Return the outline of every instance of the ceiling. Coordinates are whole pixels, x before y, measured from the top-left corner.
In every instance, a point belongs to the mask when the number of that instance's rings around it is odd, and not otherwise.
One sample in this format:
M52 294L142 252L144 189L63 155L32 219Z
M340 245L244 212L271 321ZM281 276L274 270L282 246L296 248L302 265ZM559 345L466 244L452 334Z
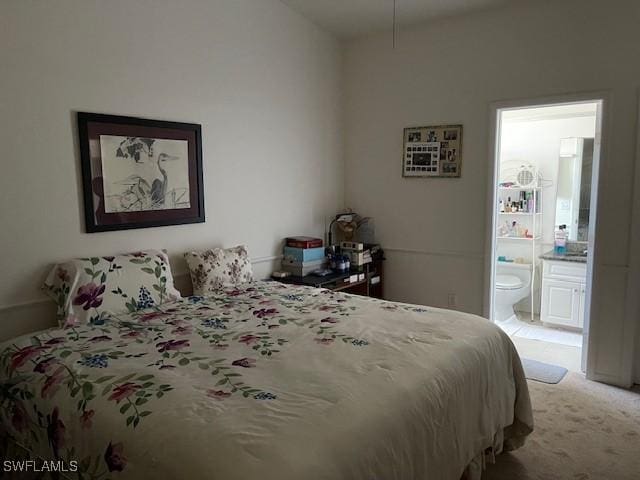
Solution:
M326 30L340 38L347 39L378 31L391 30L393 23L393 0L280 0L285 4ZM420 23L439 18L463 14L515 3L523 3L528 0L396 0L396 14L398 26L405 26Z

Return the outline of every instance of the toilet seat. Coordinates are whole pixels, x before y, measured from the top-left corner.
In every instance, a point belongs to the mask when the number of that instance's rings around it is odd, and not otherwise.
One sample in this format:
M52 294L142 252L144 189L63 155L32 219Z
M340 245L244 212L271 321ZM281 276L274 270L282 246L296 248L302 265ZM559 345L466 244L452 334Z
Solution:
M496 288L504 290L515 290L523 287L524 284L520 278L514 275L503 274L499 274L495 276L495 284Z

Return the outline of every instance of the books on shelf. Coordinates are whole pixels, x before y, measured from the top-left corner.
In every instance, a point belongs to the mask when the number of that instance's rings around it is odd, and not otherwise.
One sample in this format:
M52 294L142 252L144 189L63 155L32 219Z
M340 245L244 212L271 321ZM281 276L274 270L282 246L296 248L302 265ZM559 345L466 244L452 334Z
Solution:
M322 257L321 259L311 261L301 262L293 261L289 259L283 258L281 265L281 269L290 273L295 276L305 276L315 270L322 268L326 265L326 258Z
M305 249L318 248L323 246L323 240L319 238L304 236L295 236L291 237L287 237L285 240L286 247L291 247Z
M281 263L281 269L295 276L305 276L315 270L323 268L326 264L327 260L323 246L323 240L319 238L304 236L294 236L285 238L285 246L283 250L283 259Z
M295 262L307 262L320 260L325 257L325 251L323 247L309 248L301 248L295 247L285 246L283 252L283 259Z

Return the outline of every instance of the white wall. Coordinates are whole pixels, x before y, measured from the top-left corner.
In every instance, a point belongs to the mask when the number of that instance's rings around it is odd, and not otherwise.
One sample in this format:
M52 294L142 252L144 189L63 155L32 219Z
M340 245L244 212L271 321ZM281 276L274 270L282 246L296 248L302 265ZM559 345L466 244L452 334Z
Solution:
M0 5L0 197L0 337L36 326L34 319L51 311L42 303L35 309L8 306L41 301L40 285L52 263L72 257L149 248L168 248L177 274L187 271L180 252L193 248L247 243L253 258L264 259L278 254L282 237L292 234L323 234L325 219L343 205L343 166L341 136L341 51L338 42L276 0L121 0L99 1L75 0L7 0ZM93 234L84 233L79 161L74 114L75 110L202 123L206 220L203 224ZM257 264L261 276L270 271L271 263Z
M460 310L483 313L485 236L489 168L490 106L493 101L560 95L564 93L606 90L611 94L608 152L603 155L600 226L596 269L603 287L596 292L599 316L603 319L595 334L606 348L596 353L600 378L613 378L621 371L624 358L619 354L624 331L626 290L629 267L629 242L630 208L635 157L636 94L640 79L640 3L630 0L607 4L594 0L569 0L561 2L537 2L451 19L400 32L396 50L392 49L391 33L381 34L349 42L345 56L346 100L346 204L367 215L375 216L378 235L387 253L387 295L393 299L447 306L447 292L456 292ZM458 179L404 179L400 172L403 127L463 123L464 127L462 177Z

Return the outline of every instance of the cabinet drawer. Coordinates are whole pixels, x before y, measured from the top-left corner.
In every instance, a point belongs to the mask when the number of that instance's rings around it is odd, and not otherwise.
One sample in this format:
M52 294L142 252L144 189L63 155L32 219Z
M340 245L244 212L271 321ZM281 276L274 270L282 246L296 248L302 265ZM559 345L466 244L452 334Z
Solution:
M585 283L586 279L586 264L558 261L546 261L545 259L543 269L543 276L545 277L578 282Z

